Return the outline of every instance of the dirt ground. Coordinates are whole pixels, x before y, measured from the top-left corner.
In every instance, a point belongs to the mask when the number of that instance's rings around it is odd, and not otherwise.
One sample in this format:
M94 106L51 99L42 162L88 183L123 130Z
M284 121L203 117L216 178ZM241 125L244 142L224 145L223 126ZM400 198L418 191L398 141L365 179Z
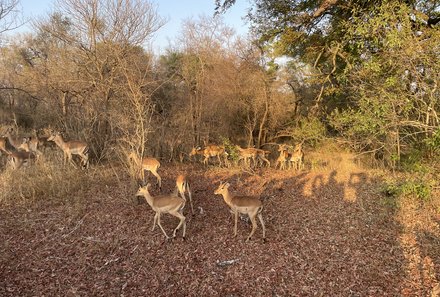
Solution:
M147 204L138 202L134 197L137 187L126 177L117 176L100 184L84 185L84 192L62 200L40 199L34 203L0 208L0 296L437 296L439 289L437 280L440 270L439 239L435 224L428 229L407 226L400 209L390 206L380 192L382 179L354 166L335 167L297 173L272 169L260 170L254 174L236 169L205 168L193 165L165 165L159 171L163 180L162 194L172 192L177 173L188 173L197 214L191 216L188 205L185 211L187 218L187 238L183 241L180 231L175 239L166 240L159 228L151 230L154 213ZM245 221L239 221L237 238L233 238L233 220L222 198L213 194L220 181L230 181L232 193L260 195L265 205L263 215L267 230L267 241L263 243L260 225L250 243L245 241L251 226ZM161 221L169 235L179 220L165 214ZM157 187L153 187L152 195L159 193ZM86 174L97 174L92 167Z

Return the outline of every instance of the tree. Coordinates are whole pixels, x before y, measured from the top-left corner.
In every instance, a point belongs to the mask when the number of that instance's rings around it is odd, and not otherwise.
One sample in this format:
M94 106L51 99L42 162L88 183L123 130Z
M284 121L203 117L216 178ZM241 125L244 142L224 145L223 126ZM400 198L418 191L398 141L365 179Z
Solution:
M0 36L6 32L17 28L23 24L22 18L20 17L20 13L18 9L19 0L0 0Z
M138 106L141 94L144 100L151 97L150 92L153 88L145 81L151 79L151 57L141 48L163 24L163 21L157 14L152 4L144 1L58 0L57 11L47 19L37 22L38 34L29 43L24 56L28 70L37 81L45 82L45 89L49 91L49 100L55 100L55 106L60 106L60 122L70 130L83 131L98 158L104 158L119 137L115 132L127 134L128 130L121 132L118 128L119 109L124 106L134 114L140 116L135 110ZM142 152L150 129L145 129L135 149ZM134 120L133 125L140 122Z
M399 160L403 148L429 138L438 125L438 78L437 53L439 13L440 3L434 0L420 1L344 1L326 0L280 1L255 0L248 17L261 45L272 55L286 55L313 68L308 83L319 86L315 95L315 100L308 110L308 116L311 120L317 118L346 137L352 147L359 151L372 151L385 158L390 165L394 166L394 160ZM218 14L234 4L235 0L216 1Z

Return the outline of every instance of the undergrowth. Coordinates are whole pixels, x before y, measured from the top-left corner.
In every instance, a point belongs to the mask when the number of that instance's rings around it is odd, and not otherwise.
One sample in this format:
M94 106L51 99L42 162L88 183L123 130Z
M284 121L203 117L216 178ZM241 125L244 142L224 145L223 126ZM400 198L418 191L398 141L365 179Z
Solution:
M63 166L49 162L42 162L27 167L23 167L17 170L10 168L5 168L0 174L0 206L13 205L31 203L37 202L43 200L54 200L64 202L76 203L84 199L86 193L93 184L101 184L110 183L108 174L97 174L96 169L83 170L75 168L72 166Z

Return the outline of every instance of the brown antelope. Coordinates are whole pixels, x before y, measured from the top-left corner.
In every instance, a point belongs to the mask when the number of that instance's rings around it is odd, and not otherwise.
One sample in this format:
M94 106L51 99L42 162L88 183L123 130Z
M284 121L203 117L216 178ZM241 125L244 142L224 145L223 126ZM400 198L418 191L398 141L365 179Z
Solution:
M212 157L217 157L219 162L220 166L222 166L222 162L221 157L223 156L227 156L227 154L224 146L213 145L209 145L205 147L203 151L204 158L203 163L206 165L208 165L209 158Z
M266 158L266 154L270 153L269 151L261 150L263 149L251 148L246 148L244 149L237 145L236 147L239 153L239 161L243 159L246 166L250 167L251 163L249 162L252 160L254 164L254 166L257 166L258 161L260 161L265 162L270 168L270 161Z
M249 241L255 232L257 225L256 218L257 216L262 226L263 232L263 238L265 241L265 227L262 215L263 206L262 203L258 197L248 196L234 196L230 194L229 189L230 183L220 183L219 187L215 190L214 194L218 195L222 195L226 204L230 207L234 215L235 224L234 225L234 238L237 234L237 227L238 217L239 213L248 215L252 223L252 229L249 235L245 241Z
M196 160L196 156L199 155L203 155L204 153L202 149L200 148L202 147L197 147L196 149L194 146L189 154L189 158L191 162L192 161Z
M163 228L161 224L160 217L162 213L168 213L180 219L180 221L173 233L173 237L175 237L177 230L183 226L183 233L182 235L185 239L186 227L186 217L182 214L186 201L186 200L174 194L155 196L157 197L152 197L149 192L148 189L150 185L148 183L145 187L140 187L136 195L137 196L143 196L146 201L155 212L152 231L155 229L156 221L159 226L167 239L169 239L169 237Z
M48 141L52 141L56 143L59 148L63 151L64 157L64 165L69 161L72 165L76 167L76 165L72 159L72 155L79 155L81 158L81 163L83 167L88 168L89 166L89 160L88 153L89 147L86 142L80 141L75 141L73 140L65 142L59 132L51 135L48 139Z
M13 169L18 169L24 164L28 165L29 163L37 158L36 154L32 152L13 150L8 152L11 164Z
M292 168L295 170L300 170L304 168L303 160L304 156L302 149L302 142L298 144L297 144L293 150L292 154L291 154L289 162L290 164L290 168Z
M269 167L271 166L270 162L266 157L266 155L270 153L270 151L268 151L260 149L255 149L256 151L256 160L258 160L266 163L268 168Z
M35 138L39 139L38 140L38 147L41 149L45 150L48 148L49 148L53 149L55 145L53 141L49 141L50 136L54 133L52 129L50 128L42 128L44 129L35 130Z
M17 148L20 150L29 151L27 152L31 151L35 153L41 153L41 152L38 148L38 146L39 142L37 138L33 137L23 137L23 141L19 147Z
M41 152L39 149L39 148L41 145L39 138L37 134L37 130L35 129L33 129L33 135L29 137L28 138L29 149L34 152L39 152L37 153L41 154Z
M7 153L6 146L6 140L7 142L6 138L1 137L0 140L0 152L2 152Z
M147 157L142 158L142 162L140 159L137 154L133 151L128 156L128 158L133 160L138 168L140 168L140 178L144 183L145 179L145 171L149 171L157 178L157 182L159 186L160 189L161 187L161 178L157 171L158 170L160 166L160 162L156 159L155 158Z
M193 148L189 155L191 159L193 156L200 155L204 156L203 163L204 165L208 165L209 158L212 157L217 157L217 158L219 162L220 166L222 166L222 162L221 158L223 157L223 158L227 156L227 154L224 146L220 146L211 144L209 144L202 149L201 147Z
M178 176L176 180L176 187L178 191L182 198L186 200L185 193L186 192L188 192L188 194L190 202L191 210L192 214L194 214L194 212L192 200L192 195L190 190L190 186L186 177L186 176L181 174L181 175Z
M31 153L19 150L18 150L13 146L10 143L8 138L0 138L0 151L4 153L8 156L8 163L10 163L13 169L17 169L21 167L23 164L27 164L30 160L35 158L35 155Z
M256 156L256 154L255 149L251 148L244 149L237 145L236 144L236 149L237 149L239 154L238 161L238 162L242 160L244 161L245 166L250 167L251 163L250 164L251 160L253 160L255 164Z
M8 140L10 145L11 145L16 149L18 149L21 144L22 144L23 140L23 138L16 137L12 137L11 133L12 133L14 129L12 127L7 129L6 133L5 137L6 136Z
M283 144L280 144L278 150L280 153L277 159L275 164L275 168L279 167L280 170L282 170L286 169L286 165L288 160L289 160L289 155L287 145Z
M29 164L32 160L35 160L38 156L34 152L27 150L29 151L21 150L17 149L9 143L9 139L7 138L4 138L0 139L0 150L7 154L8 156L8 161L11 165L13 169L17 169L21 167L21 166L25 164ZM22 146L21 144L20 147Z

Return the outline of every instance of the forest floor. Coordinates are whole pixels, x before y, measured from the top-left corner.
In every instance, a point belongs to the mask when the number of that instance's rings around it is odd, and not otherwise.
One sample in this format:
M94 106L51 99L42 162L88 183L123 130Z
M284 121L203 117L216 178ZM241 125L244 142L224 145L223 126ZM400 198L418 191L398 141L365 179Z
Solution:
M137 186L115 168L105 169L96 166L83 173L94 178L75 195L61 199L40 198L30 203L20 203L0 206L0 296L437 296L440 291L440 246L439 217L425 212L421 215L414 203L402 203L397 207L395 203L381 194L384 176L360 168L341 156L337 165L299 172L262 169L255 172L211 167L207 169L197 165L168 164L162 166L159 172L163 180L162 194L173 191L177 174L186 172L190 181L196 212L192 217L188 203L185 212L187 219L187 238L183 241L180 231L175 239L166 240L159 228L152 231L153 212L149 206L135 199ZM251 242L244 242L251 228L249 223L239 220L237 237L233 238L233 219L221 196L212 194L221 180L231 183L230 192L261 196L265 207L263 213L267 231L267 241L263 242L260 224ZM178 222L174 216L162 215L162 224L169 235ZM152 195L159 193L157 187L152 187Z

